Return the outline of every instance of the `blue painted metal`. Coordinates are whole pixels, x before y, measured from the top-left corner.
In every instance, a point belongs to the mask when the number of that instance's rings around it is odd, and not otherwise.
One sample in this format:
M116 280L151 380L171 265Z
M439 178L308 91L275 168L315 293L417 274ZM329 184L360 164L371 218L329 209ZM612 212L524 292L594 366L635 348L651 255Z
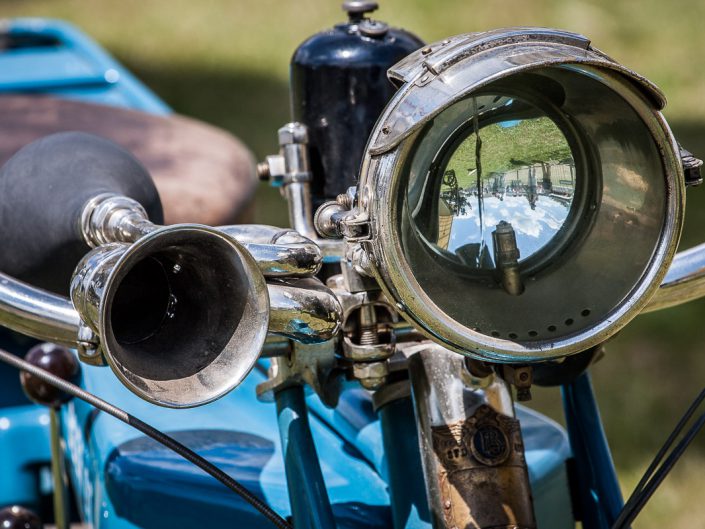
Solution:
M24 406L31 403L24 393L21 386L17 370L0 362L0 408L14 406ZM22 355L38 342L36 340L29 338L0 327L0 347L13 354Z
M70 459L69 472L79 495L79 513L97 529L175 529L228 524L256 529L270 526L251 507L193 466L141 436L137 431L77 400L64 407L62 421ZM255 385L264 379L263 373L253 372L238 389L217 402L192 410L167 410L145 403L121 386L109 370L83 366L82 386L182 440L231 474L285 516L291 513L275 407L256 400ZM171 112L162 101L84 34L66 23L51 20L21 19L9 23L13 35L44 38L45 45L0 51L0 92L43 93L161 114ZM310 429L338 528L389 528L392 524L388 486L397 476L387 472L389 452L382 441L382 426L372 408L368 392L348 388L336 410L328 409L314 396L308 397ZM0 486L0 505L17 502L31 506L37 501L40 476L35 467L49 464L48 413L42 408L24 403L15 374L0 371L0 381L9 380L0 387L0 465L4 470ZM519 410L539 524L542 529L571 528L564 464L569 452L565 431L547 419L525 409ZM413 420L390 416L392 424L406 432L415 426ZM404 450L414 451L417 446L416 435L399 435ZM16 352L20 354L31 344L23 344Z
M431 520L418 442L413 442L417 437L417 429L414 409L411 397L403 397L387 404L378 411L386 460L387 472L391 500L392 516L395 529L425 529L430 527Z
M573 382L562 387L564 406L568 433L575 461L575 477L573 484L576 488L582 522L585 529L609 529L616 519L623 506L623 500L615 468L603 428L598 406L594 394L589 373L585 372Z
M212 526L231 525L240 519L247 528L269 528L269 522L252 511L250 506L197 468L164 449L150 444L139 432L79 401L73 401L64 408L64 432L70 456L70 473L80 495L79 505L84 517L97 529L167 528L171 529L201 527L205 515ZM109 369L84 366L82 386L110 402L117 402L129 412L180 438L248 487L284 516L291 515L282 451L274 403L260 403L256 398L255 386L264 380L264 374L254 370L239 388L215 402L199 408L184 410L162 409L141 400L123 387ZM391 523L387 485L356 449L312 414L310 418L311 431L335 518L340 529L365 528L388 528Z
M0 508L12 504L20 504L32 509L38 506L40 499L40 490L45 487L41 478L42 468L46 472L50 464L49 425L50 420L48 411L44 407L33 405L25 396L21 387L17 370L0 363L0 467L2 474L0 481ZM0 328L0 347L14 354L22 354L37 342Z
M0 480L0 506L19 504L33 509L38 506L42 484L40 468L49 466L50 456L49 431L48 427L50 420L49 413L46 408L33 405L25 405L8 408L0 408L0 466L2 473Z
M305 529L323 529L334 528L336 525L312 436L308 418L308 411L302 386L296 385L278 391L275 395L279 430L286 473L287 484L294 527Z
M74 400L64 410L65 436L69 449L72 479L81 495L80 504L83 515L97 529L171 529L199 527L206 512L210 523L217 527L238 520L248 528L267 528L269 524L244 502L192 465L149 441L129 427L104 414L97 414L86 404ZM265 376L254 370L241 386L222 399L203 407L187 410L165 410L144 402L120 385L108 369L84 366L82 386L109 401L118 402L131 413L174 435L220 466L284 515L291 515L282 448L274 405L257 401L254 388ZM353 391L353 397L341 407L352 411L349 419L338 411L325 408L316 397L309 397L311 431L335 518L340 529L387 528L393 526L387 482L378 469L386 467L380 422L359 391ZM569 455L567 437L562 429L538 414L522 408L519 412L539 523L542 529L564 529L573 527L563 462ZM414 436L399 440L410 450L418 445ZM347 421L349 427L333 430L329 424L343 425ZM425 529L431 524L419 524Z
M51 94L56 96L135 109L157 114L167 114L171 112L168 106L90 38L70 24L56 20L32 18L11 19L6 31L11 37L23 41L22 45L4 50L0 54L0 94L10 92Z
M517 405L515 414L520 422L533 498L537 526L542 529L573 529L575 525L571 501L566 465L566 461L570 456L570 446L565 430L555 422L533 410Z

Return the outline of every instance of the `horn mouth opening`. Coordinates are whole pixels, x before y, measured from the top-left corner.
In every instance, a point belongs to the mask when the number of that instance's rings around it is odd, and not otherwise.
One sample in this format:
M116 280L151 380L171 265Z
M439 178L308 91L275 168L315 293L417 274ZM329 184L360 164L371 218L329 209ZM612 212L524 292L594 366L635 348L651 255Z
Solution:
M266 284L254 260L237 242L209 227L194 225L176 225L158 229L131 245L115 264L106 281L100 316L100 333L106 360L128 388L150 402L171 407L191 407L215 400L238 385L254 365L266 337L269 312L269 301Z

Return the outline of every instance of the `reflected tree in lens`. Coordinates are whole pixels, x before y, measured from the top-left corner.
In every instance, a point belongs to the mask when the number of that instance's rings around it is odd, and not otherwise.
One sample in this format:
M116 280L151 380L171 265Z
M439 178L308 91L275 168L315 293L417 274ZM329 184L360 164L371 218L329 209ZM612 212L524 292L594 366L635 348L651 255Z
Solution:
M467 101L471 115L460 138L436 158L441 162L428 174L429 178L442 179L441 184L426 187L438 191L437 222L426 222L422 235L438 249L469 268L492 269L502 267L500 249L495 247L495 233L501 224L503 233L513 232L516 248L514 255L520 261L530 257L548 244L562 227L568 216L574 193L576 175L571 149L562 132L551 119L534 107L519 99L500 96L478 96Z

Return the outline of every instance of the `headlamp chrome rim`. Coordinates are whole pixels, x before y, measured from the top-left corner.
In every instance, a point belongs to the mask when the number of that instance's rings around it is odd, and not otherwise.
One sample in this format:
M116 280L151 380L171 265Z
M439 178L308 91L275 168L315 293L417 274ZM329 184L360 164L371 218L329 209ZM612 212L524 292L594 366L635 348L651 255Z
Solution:
M684 182L676 143L668 126L659 111L663 102L660 92L643 78L588 47L583 49L572 44L581 41L579 36L572 36L572 43L566 45L564 33L551 33L548 40L541 41L542 30L527 30L533 38L512 45L515 62L520 64L491 74L468 85L455 85L456 93L448 89L433 103L441 106L413 107L431 81L419 84L419 80L425 75L422 68L402 86L379 120L369 141L367 153L363 161L359 190L359 207L370 223L370 238L362 243L369 255L373 272L388 296L395 301L402 314L429 337L453 350L492 361L505 362L530 362L556 358L579 352L605 341L641 311L659 286L675 253L683 220ZM620 94L642 120L659 149L665 177L666 214L657 245L645 272L624 301L591 328L556 339L520 343L516 341L496 338L472 330L460 324L440 309L415 280L414 274L405 258L398 232L393 225L400 206L395 199L399 190L399 172L410 150L421 125L455 102L500 78L534 70L562 65L594 67L607 74L605 78L615 82L611 88ZM413 108L419 111L408 121L410 130L397 134L401 111ZM446 72L455 69L455 75L474 61L472 53L456 61L450 60ZM492 34L502 42L510 40L521 30L509 30ZM486 45L477 54L490 54ZM505 65L501 53L498 66ZM441 71L435 80L445 75ZM452 80L445 87L453 87Z

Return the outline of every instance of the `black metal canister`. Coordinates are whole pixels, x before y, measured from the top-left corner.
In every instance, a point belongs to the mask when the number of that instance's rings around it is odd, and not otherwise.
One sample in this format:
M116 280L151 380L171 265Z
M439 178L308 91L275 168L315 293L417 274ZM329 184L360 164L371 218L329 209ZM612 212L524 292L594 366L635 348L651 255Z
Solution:
M313 178L311 185L314 207L326 200L334 198L356 184L360 164L368 137L378 117L395 90L386 75L387 70L400 60L423 45L421 39L406 31L389 27L386 23L366 18L366 14L378 8L376 2L360 1L347 1L342 6L350 18L347 22L312 36L297 48L291 62L291 95L293 119L305 124L309 130L310 153Z

